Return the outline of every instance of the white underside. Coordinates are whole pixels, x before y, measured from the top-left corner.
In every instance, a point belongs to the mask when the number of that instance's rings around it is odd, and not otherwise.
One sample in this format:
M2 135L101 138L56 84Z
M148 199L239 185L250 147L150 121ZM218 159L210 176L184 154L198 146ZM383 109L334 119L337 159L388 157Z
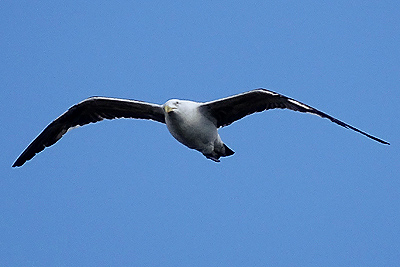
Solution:
M183 144L190 148L195 149L204 154L208 154L213 153L214 149L221 150L223 146L223 143L218 133L217 128L214 123L198 111L196 103L192 101L191 105L179 106L179 108L166 116L166 125L173 137Z

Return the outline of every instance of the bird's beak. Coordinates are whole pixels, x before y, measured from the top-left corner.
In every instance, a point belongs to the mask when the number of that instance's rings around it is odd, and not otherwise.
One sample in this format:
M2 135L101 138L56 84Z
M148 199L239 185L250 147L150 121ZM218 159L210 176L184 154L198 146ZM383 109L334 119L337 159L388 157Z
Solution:
M168 106L169 105L165 105L164 108L165 112L168 113L174 110L175 108L176 110L176 108Z

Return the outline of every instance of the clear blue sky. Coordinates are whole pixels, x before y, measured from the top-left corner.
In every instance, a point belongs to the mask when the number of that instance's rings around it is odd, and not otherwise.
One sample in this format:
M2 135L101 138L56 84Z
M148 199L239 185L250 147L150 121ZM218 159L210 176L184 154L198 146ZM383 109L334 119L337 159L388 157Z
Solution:
M1 1L0 6L1 138L0 169L0 266L377 266L398 266L400 259L400 152L399 148L400 52L400 1L241 1L125 1L121 2L81 1L70 3L63 1ZM222 140L237 153L217 164L178 143L162 124L148 121L128 120L107 121L73 130L52 147L45 150L21 168L11 168L12 163L43 128L73 104L93 95L137 99L161 104L173 97L205 102L260 87L268 88L299 100L390 142L392 146L385 146L318 117L285 110L271 111L253 115L220 130Z

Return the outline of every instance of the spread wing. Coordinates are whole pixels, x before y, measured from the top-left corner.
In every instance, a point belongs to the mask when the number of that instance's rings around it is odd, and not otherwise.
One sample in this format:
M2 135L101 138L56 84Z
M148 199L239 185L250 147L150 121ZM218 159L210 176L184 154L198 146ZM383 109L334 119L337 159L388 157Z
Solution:
M389 144L389 143L358 129L335 118L312 107L295 100L282 95L275 92L264 89L257 89L251 91L209 102L204 103L201 107L205 113L212 117L216 122L216 126L219 127L227 126L235 121L253 113L276 108L283 109L287 109L317 115L323 118L326 118L339 125L353 130L362 134L374 140L384 144Z
M161 105L153 104L139 101L113 98L99 97L91 97L73 106L59 117L48 125L24 151L18 158L13 165L12 167L21 166L45 148L50 146L57 142L67 131L75 127L82 126L86 124L93 123L106 119L126 118L147 119L165 123L165 117Z

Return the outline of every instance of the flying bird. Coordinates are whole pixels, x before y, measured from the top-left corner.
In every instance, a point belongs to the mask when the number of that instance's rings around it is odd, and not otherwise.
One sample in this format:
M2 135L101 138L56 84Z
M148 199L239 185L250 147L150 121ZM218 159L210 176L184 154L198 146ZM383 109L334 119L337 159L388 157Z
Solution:
M197 150L207 158L219 163L219 158L235 154L232 150L225 145L218 133L218 128L226 126L250 114L276 108L281 109L287 109L317 115L326 118L339 125L356 131L380 143L389 145L389 143L356 128L312 107L293 99L266 89L257 89L232 96L204 103L185 100L171 99L162 105L133 100L104 97L90 97L73 106L47 126L31 143L16 160L12 167L21 166L45 148L54 144L70 129L107 119L125 118L144 119L151 120L166 124L167 128L174 138L189 148Z

